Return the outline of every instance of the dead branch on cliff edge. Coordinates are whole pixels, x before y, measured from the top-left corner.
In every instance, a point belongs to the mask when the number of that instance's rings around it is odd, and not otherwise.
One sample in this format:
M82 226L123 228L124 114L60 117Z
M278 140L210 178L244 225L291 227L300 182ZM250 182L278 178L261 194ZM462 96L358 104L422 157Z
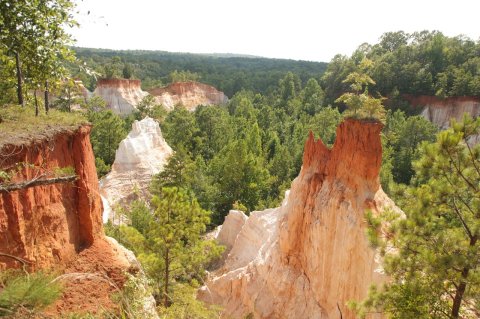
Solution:
M60 183L65 183L75 181L78 177L75 175L69 175L71 176L66 176L51 178L34 179L20 183L15 183L4 185L0 185L0 192L8 192L20 190L41 185L48 185Z

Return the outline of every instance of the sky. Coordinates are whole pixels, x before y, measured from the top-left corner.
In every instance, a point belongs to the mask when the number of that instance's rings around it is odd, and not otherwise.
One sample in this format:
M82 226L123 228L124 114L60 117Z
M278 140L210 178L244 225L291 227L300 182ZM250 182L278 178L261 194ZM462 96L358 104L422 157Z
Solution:
M464 35L476 41L480 39L480 24L478 16L480 1L476 0L399 0L395 1L359 0L275 0L127 0L77 0L76 17L81 26L70 31L78 46L95 48L160 50L173 52L246 54L274 58L328 62L337 54L350 55L362 43L376 44L383 33L394 31L412 32L426 30L438 30L448 36Z

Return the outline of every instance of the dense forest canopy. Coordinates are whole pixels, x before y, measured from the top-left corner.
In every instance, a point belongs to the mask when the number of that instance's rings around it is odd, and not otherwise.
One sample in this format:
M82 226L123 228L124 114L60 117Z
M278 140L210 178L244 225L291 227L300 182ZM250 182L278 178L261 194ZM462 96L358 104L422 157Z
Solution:
M373 66L369 71L369 75L377 84L375 91L385 97L396 97L400 94L423 95L434 95L441 98L452 96L480 96L480 41L475 41L464 36L448 37L437 31L428 31L416 32L411 34L401 31L397 32L389 32L382 35L379 42L375 44L364 43L349 57L337 55L330 62L321 82L322 86L325 91L327 103L331 103L343 93L348 90L348 85L341 82L347 75L358 70L361 60L366 57L373 61Z
M170 76L175 71L189 72L197 75L199 81L212 85L226 94L230 97L242 89L265 93L272 89L287 72L292 72L298 75L302 81L306 82L310 77L319 80L326 68L327 63L264 58L229 55L215 55L180 53L173 53L161 51L119 51L99 49L73 48L78 58L85 61L87 65L99 73L104 75L104 67L113 63L117 58L119 69L123 67L123 63L132 65L135 71L134 76L142 80L144 89L168 84L172 80ZM91 78L83 76L82 79L91 90L94 84ZM118 76L122 76L119 71Z

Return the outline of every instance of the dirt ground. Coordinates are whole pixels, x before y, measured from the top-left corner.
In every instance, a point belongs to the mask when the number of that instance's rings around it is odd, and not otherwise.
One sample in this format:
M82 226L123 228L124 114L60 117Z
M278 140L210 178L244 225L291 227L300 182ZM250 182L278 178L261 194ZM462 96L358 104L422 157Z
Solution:
M64 286L63 296L59 300L44 311L44 315L50 318L64 318L70 313L80 313L101 314L105 312L117 312L119 308L119 303L115 300L114 295L122 288L126 280L125 271L135 272L135 269L129 269L128 261L118 256L122 256L105 239L99 239L90 247L80 252L76 258L66 266L64 273L60 278Z

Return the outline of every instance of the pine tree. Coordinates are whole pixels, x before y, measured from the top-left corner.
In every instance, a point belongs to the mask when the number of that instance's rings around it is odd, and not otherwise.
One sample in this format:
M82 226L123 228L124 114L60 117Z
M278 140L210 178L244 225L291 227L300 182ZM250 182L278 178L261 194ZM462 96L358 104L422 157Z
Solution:
M218 247L210 242L201 240L201 235L206 231L206 226L210 221L209 212L202 209L195 198L191 198L181 189L173 187L171 188L163 188L161 192L152 198L152 204L154 208L153 217L151 221L147 238L152 238L150 246L159 256L160 263L159 268L161 273L163 292L163 305L166 307L170 305L170 294L173 280L182 276L193 276L200 273L206 261L211 259L212 255L219 255L220 251Z
M404 208L406 218L390 222L389 230L391 242L397 249L395 253L385 255L385 269L392 279L382 290L373 290L366 304L381 307L393 318L478 318L480 311L480 245L478 240L480 233L480 145L472 146L470 139L480 133L480 118L475 120L466 114L462 123L453 122L451 129L438 133L436 143L422 145L420 158L415 164L416 173L415 186L408 193L407 204Z

